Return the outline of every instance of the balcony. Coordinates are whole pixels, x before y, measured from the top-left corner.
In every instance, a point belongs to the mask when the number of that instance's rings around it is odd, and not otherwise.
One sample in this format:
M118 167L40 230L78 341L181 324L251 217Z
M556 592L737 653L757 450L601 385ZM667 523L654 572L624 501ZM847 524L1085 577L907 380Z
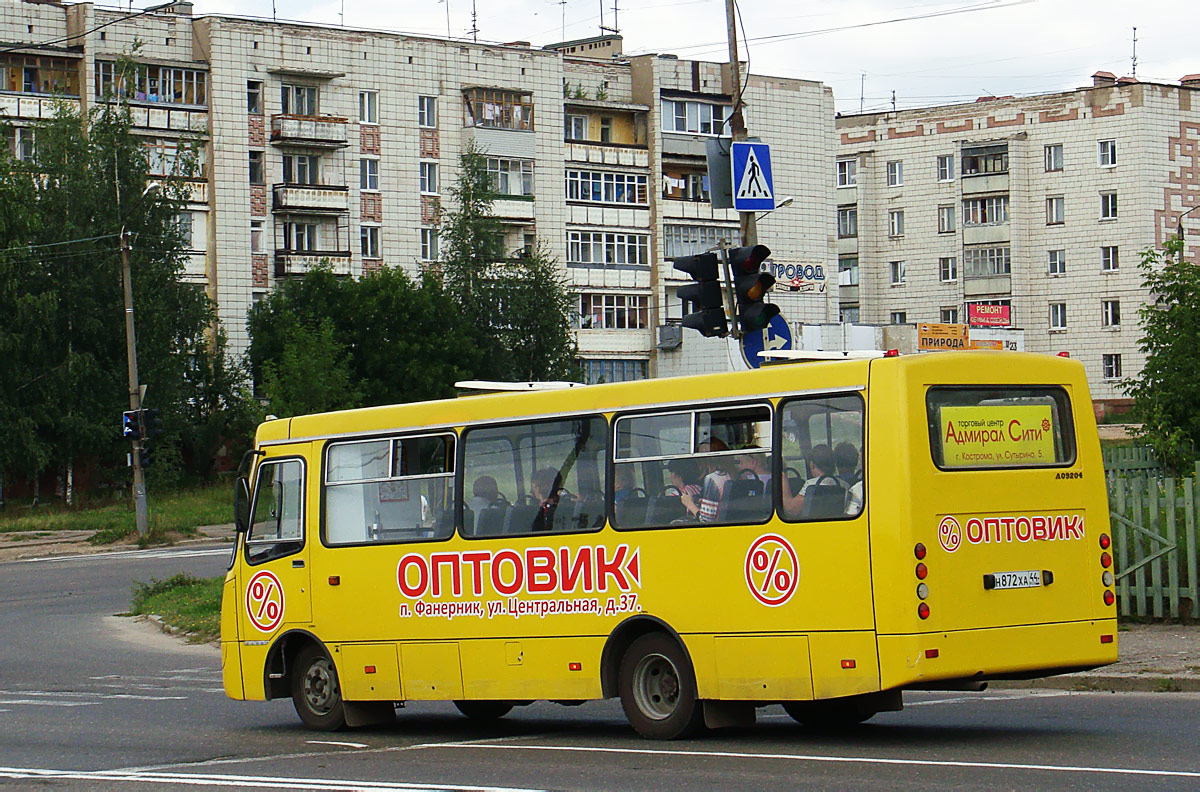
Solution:
M276 277L292 275L303 275L313 269L324 261L328 261L335 275L350 275L351 254L350 250L336 251L306 250L302 251L283 249L276 249L275 254L275 273Z
M271 121L271 141L276 145L291 145L333 149L348 146L347 118L324 116L273 115Z
M997 173L980 173L976 174L966 173L961 175L962 192L964 196L988 193L1009 192L1009 175L1007 171Z
M349 211L348 194L348 187L344 185L328 185L288 184L273 184L273 196L272 211L276 213L337 214L344 214Z

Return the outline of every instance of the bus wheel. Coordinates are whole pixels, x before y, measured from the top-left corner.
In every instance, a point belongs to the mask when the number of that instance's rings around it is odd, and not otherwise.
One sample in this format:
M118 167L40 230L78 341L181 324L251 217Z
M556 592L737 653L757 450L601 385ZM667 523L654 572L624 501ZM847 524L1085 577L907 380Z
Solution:
M495 700L455 700L454 704L461 714L472 720L481 721L490 721L499 719L511 711L514 706L512 702Z
M319 648L310 645L301 650L295 662L292 678L292 696L295 708L300 718L308 729L323 731L337 731L346 725L343 705L336 673L333 663Z
M624 654L619 673L619 692L623 708L628 720L637 732L645 738L668 740L689 736L703 724L703 709L696 695L696 681L689 661L677 642L663 633L650 633L636 639Z
M850 697L843 699L808 701L784 702L783 706L788 715L802 725L815 728L836 729L850 728L875 716L878 711L867 698Z

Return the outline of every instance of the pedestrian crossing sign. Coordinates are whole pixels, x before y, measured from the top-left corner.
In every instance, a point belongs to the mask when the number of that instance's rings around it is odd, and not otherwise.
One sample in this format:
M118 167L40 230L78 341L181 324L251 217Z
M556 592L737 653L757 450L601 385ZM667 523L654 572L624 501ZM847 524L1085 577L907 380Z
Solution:
M734 209L741 211L772 211L775 207L775 198L769 145L765 143L749 142L732 142L731 147L731 161Z

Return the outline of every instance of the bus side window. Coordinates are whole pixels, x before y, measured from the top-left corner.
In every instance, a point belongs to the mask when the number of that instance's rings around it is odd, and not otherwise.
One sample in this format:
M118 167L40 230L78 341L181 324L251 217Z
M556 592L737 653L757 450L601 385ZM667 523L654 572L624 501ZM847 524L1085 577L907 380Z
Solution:
M781 432L780 465L781 516L788 521L805 521L847 519L861 514L864 498L864 409L862 397L854 395L787 400L780 407Z
M251 562L262 561L299 548L303 541L303 464L298 460L293 459L277 462L263 462L259 468L251 525L247 537L247 547Z

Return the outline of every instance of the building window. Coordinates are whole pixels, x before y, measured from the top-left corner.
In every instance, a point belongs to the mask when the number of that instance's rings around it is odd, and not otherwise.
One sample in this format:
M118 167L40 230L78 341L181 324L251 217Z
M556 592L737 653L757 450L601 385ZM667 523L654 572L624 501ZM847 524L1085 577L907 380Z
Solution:
M1120 300L1102 300L1102 327L1116 327L1121 325L1120 304Z
M846 323L858 323L860 316L860 307L856 305L843 305L839 307L839 322Z
M949 182L955 180L955 170L954 155L941 155L937 157L937 180L940 182Z
M956 282L958 278L957 261L957 257L939 257L939 277L942 282Z
M582 141L587 140L588 121L587 116L567 114L564 119L564 139L570 141L575 140Z
M371 124L378 124L378 92L374 91L359 91L359 119L360 123Z
M846 238L857 237L857 209L854 205L850 207L839 207L837 210L837 228L838 238Z
M644 266L649 263L648 250L648 235L619 232L567 231L567 263L589 265L608 265L619 266L623 265Z
M487 161L487 168L492 181L493 190L500 196L534 196L534 162L529 160L490 158Z
M890 323L895 325L907 323L907 311L894 311L890 313Z
M1055 172L1063 170L1063 144L1052 144L1044 146L1044 167L1046 172Z
M1100 210L1100 220L1109 220L1116 219L1118 215L1117 210L1117 195L1114 191L1100 194L1101 207Z
M1049 328L1051 331L1060 330L1065 330L1067 326L1066 311L1066 303L1049 303Z
M120 96L130 101L207 106L207 72L176 67L140 64L118 74L117 66L114 62L96 61L96 96L106 99ZM8 90L14 90L11 66ZM76 67L72 61L71 67L74 72Z
M716 135L721 134L729 108L723 105L697 101L662 99L661 106L664 131Z
M698 254L719 246L722 241L733 243L738 237L739 232L737 227L665 225L663 229L663 254L666 259Z
M180 159L179 142L175 140L161 139L147 139L145 142L147 154L147 171L149 175L158 176L184 175L180 172L185 164Z
M248 153L249 173L249 183L257 185L264 184L264 152L260 151L251 151Z
M4 131L10 152L15 159L23 161L31 161L34 157L36 152L35 141L36 129L24 127L10 127Z
M78 76L80 71L78 62L71 59L4 52L0 57L0 77L4 78L0 84L0 89L15 92L79 96ZM104 97L111 89L113 63L107 63L107 82L101 90L100 62L97 62L97 97Z
M1066 249L1048 250L1048 271L1051 276L1065 275L1066 259Z
M380 257L380 228L376 226L361 226L360 231L361 255L363 259L375 259Z
M420 258L424 261L438 261L440 252L439 245L438 230L434 228L420 228Z
M467 119L466 124L471 126L530 131L534 129L534 108L531 93L524 92L477 88L464 89Z
M944 307L940 309L940 322L944 324L957 324L959 317L959 311L958 307Z
M610 117L600 117L600 143L611 143L612 141L613 119Z
M669 170L670 166L664 166L662 191L663 199L686 200L698 202L710 202L709 180L707 172L696 172L680 170Z
M188 249L196 249L193 243L193 213L189 211L182 211L175 215L173 224Z
M633 174L568 169L565 174L567 200L606 203L646 205L648 201L648 176L641 174Z
M314 185L319 184L319 158L314 155L296 155L284 154L282 160L283 183L288 184Z
M1118 246L1103 246L1101 249L1101 255L1102 271L1119 271L1119 250Z
M318 87L285 83L281 85L281 112L286 115L315 116L318 110Z
M903 165L902 161L889 161L886 163L887 185L891 187L903 186Z
M839 258L839 275L838 280L839 286L859 286L859 258L856 256L844 256Z
M1117 147L1115 139L1098 141L1098 163L1100 167L1115 167L1117 164Z
M301 222L285 222L283 227L285 248L289 251L296 252L305 252L317 250L317 227L315 223Z
M644 379L648 378L648 361L644 359L604 359L584 358L580 360L582 376L587 384L609 383Z
M938 206L938 233L952 233L956 230L955 221L955 207L951 205Z
M250 80L252 81L247 81L247 112L251 115L263 115L263 82Z
M1003 275L1009 275L1011 271L1011 251L1009 246L999 246L997 247L969 247L964 250L964 273L966 277L987 277Z
M584 329L645 329L648 325L648 297L643 295L609 294L586 293L579 295L579 328Z
M262 242L264 222L261 220L250 220L250 249L252 253L260 253L263 251Z
M1103 378L1107 380L1113 380L1120 379L1122 375L1121 354L1103 354L1102 358Z
M905 261L889 261L890 285L899 285L905 283Z
M1046 198L1046 221L1047 225L1052 225L1063 224L1065 221L1065 198L1062 196L1055 196Z
M851 159L846 160L838 160L836 173L837 179L836 183L837 187L852 187L856 186L857 176L857 160Z
M438 164L434 162L419 162L419 169L420 173L419 182L419 188L421 193L428 194L438 194Z
M979 198L963 199L963 226L995 225L1009 222L1009 196L989 196Z
M364 158L360 160L360 190L367 191L375 191L379 190L379 161L375 159Z
M437 128L437 98L434 96L418 96L418 126L425 128Z
M964 147L961 152L962 162L962 176L969 176L999 174L1008 172L1008 149L1007 144L996 144L992 145Z
M895 237L904 235L904 210L893 210L889 212L889 236Z

